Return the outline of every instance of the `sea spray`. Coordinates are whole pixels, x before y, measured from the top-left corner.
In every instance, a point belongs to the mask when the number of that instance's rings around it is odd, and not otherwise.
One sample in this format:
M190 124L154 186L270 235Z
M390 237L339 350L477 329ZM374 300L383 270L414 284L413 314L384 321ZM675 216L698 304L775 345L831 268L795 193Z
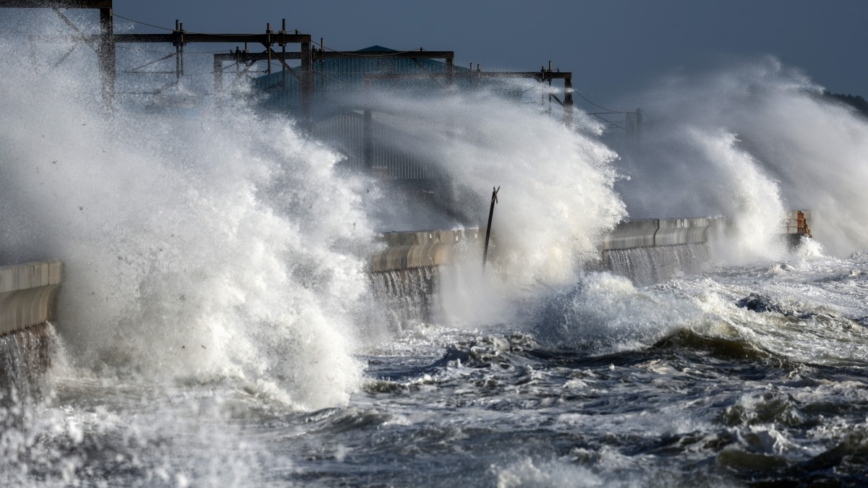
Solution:
M739 264L779 258L785 253L785 245L780 236L783 232L782 222L786 213L777 184L763 170L750 154L738 148L735 135L726 133L716 134L693 130L689 130L680 134L684 138L685 144L695 144L704 158L710 162L709 173L711 180L720 183L720 188L715 191L717 212L729 216L723 242L713 242L716 258L729 264Z
M13 238L0 241L4 261L20 261L49 256L65 261L67 272L59 305L59 331L78 365L110 375L137 375L153 379L230 377L259 389L281 393L276 396L300 408L316 408L345 402L360 380L362 367L352 355L357 336L355 315L369 290L364 272L372 230L363 211L363 180L334 172L339 156L321 144L305 138L290 120L262 117L243 107L229 106L218 112L213 105L203 104L194 118L186 114L144 114L119 107L111 118L103 118L100 108L66 96L78 79L29 76L17 70L2 79L0 142L2 201L0 227L17 229Z
M0 481L7 485L254 486L386 484L408 486L450 484L607 484L734 485L750 483L856 483L866 478L865 297L867 271L864 252L845 260L806 255L804 262L721 268L644 288L602 272L573 276L575 268L539 266L550 239L563 250L557 229L527 239L532 281L518 271L507 241L499 245L506 257L484 275L472 251L454 292L482 299L471 308L487 311L503 303L498 316L480 313L461 331L432 324L410 331L353 361L356 341L372 324L359 322L354 309L364 301L363 244L376 226L364 218L370 181L333 173L336 154L301 136L284 122L229 107L222 119L206 111L145 117L152 125L138 125L123 108L107 126L40 80L28 80L4 85L2 137L0 175L3 223L14 222L14 236L0 241L9 258L45 254L66 259L71 273L64 290L73 322L57 325L76 347L70 352L80 365L58 380L56 401L0 431ZM768 170L742 130L711 123L688 142L711 180L700 191L687 184L654 186L648 193L659 199L718 189L696 199L709 205L672 208L717 214L721 196L738 191L737 167L763 167L761 184L746 194L757 196L780 176ZM544 213L565 190L545 195L544 186L573 176L535 165L535 136L552 144L574 137L535 135L533 125L515 131L479 130L456 123L456 131L434 141L480 146L471 154L522 155L509 182L534 188L536 171L548 178L516 208L497 215L538 215L533 231L564 222L563 212ZM457 168L476 178L469 193L486 198L493 178L509 171L487 160L487 169ZM294 409L342 404L363 359L371 387L356 390L346 406L301 413ZM511 123L537 120L533 110L493 108L483 103L474 109L515 116ZM599 219L592 204L583 218L589 229L603 229L617 217ZM53 179L44 172L69 159L84 171L61 170ZM33 86L38 96L16 104L22 86ZM538 312L528 326L521 305ZM33 131L51 129L44 144ZM582 261L557 255L551 263ZM594 186L571 189L593 196Z
M672 76L659 82L655 88L627 99L624 103L643 107L647 116L641 144L616 166L631 179L619 180L615 185L633 217L674 217L704 215L726 215L738 230L725 262L745 262L757 258L781 258L782 250L768 237L781 231L782 210L812 210L812 232L831 254L843 257L868 245L868 210L863 189L868 177L864 154L868 154L868 120L822 96L822 88L797 69L789 68L773 57L738 62L705 74Z
M597 246L602 235L625 216L623 204L612 188L616 175L610 163L618 156L590 134L569 129L556 119L513 102L482 93L468 96L456 96L441 100L404 100L392 97L381 102L390 110L425 120L441 129L430 133L428 143L412 150L429 152L455 183L475 195L483 202L488 202L491 186L500 186L502 190L496 210L494 232L497 248L492 254L493 264L504 271L501 276L518 287L541 283L567 283L574 279L582 261L597 258ZM476 203L474 216L481 221L487 218L487 206Z

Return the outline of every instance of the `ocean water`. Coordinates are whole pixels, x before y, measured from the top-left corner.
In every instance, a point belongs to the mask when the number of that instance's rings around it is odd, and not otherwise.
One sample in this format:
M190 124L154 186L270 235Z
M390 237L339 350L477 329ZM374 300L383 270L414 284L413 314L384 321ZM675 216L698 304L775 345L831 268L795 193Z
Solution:
M765 266L719 267L705 273L637 289L625 278L594 272L550 295L529 323L510 323L470 329L418 322L377 345L360 348L354 357L363 365L362 380L346 401L326 408L299 409L238 378L182 376L151 381L55 368L50 396L39 405L7 410L2 437L3 475L6 485L273 486L451 486L456 483L476 486L736 486L802 485L861 486L868 475L868 393L864 371L868 357L868 256L859 254L843 259L821 256L793 257Z
M56 322L45 329L53 339L52 365L35 395L6 394L0 414L0 482L7 486L862 486L868 479L868 268L865 185L868 124L850 111L824 101L808 77L768 59L685 80L666 80L650 91L660 101L638 152L617 145L580 111L573 131L537 107L500 101L485 94L452 94L436 101L388 94L372 99L383 112L425 123L409 150L436 162L449 174L462 212L437 217L455 228L483 221L491 186L501 186L490 265L482 272L478 248L464 247L459 265L435 272L406 273L407 290L437 286L434 298L382 299L381 286L398 288L398 276L373 280L365 270L379 231L426 228L431 222L396 204L376 178L344 170L339 150L306 136L289 117L258 112L242 82L221 104L193 81L151 97L124 97L112 117L103 114L88 54L76 52L58 69L22 69L5 61L0 98L0 263L56 258L67 264ZM726 215L727 230L691 255L709 256L707 264L659 281L592 271L600 238L624 217L684 217ZM779 238L784 211L796 207L816 212L815 239L789 251ZM64 47L44 47L47 66ZM641 261L682 259L645 254ZM142 81L121 80L130 92ZM6 337L0 350L15 349ZM130 52L135 62L149 53Z

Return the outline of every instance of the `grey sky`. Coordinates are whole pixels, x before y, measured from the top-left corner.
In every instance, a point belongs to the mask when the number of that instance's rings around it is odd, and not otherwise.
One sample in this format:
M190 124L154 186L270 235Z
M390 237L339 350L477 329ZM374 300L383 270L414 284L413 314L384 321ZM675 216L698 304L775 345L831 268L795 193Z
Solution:
M275 27L286 17L288 27L326 39L326 46L347 50L378 44L398 49L455 50L457 64L481 63L484 70L501 68L535 70L551 59L556 67L573 71L576 90L601 103L610 103L630 92L645 88L659 76L676 71L700 70L736 58L772 54L789 66L799 67L831 91L868 95L868 1L754 0L705 1L699 0L615 1L540 0L536 1L417 1L383 0L355 1L323 0L300 2L273 0L143 1L115 0L115 13L158 25L171 26L178 17L189 31L262 31L268 21ZM153 31L140 25L136 31Z
M276 29L284 17L289 27L325 40L327 47L348 51L377 44L397 49L455 50L457 64L481 63L483 69L537 70L551 59L555 67L573 72L576 91L605 106L614 104L631 94L648 88L662 75L700 71L736 60L773 54L787 66L800 68L818 83L835 92L868 95L868 0L815 1L811 0L662 0L650 1L628 0L588 1L573 0L501 1L320 0L303 2L282 0L114 0L116 14L152 24L171 28L179 18L190 32L263 32L268 21ZM0 25L9 36L25 34L13 16L6 15ZM135 32L156 32L154 28L137 24ZM208 50L229 46L201 46Z

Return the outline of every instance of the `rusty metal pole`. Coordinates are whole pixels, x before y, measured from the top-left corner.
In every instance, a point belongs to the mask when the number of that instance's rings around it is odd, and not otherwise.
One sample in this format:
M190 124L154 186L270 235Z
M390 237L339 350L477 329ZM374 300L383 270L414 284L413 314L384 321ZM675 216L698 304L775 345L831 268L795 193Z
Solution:
M486 234L485 241L483 259L483 271L486 265L492 224L494 208L496 203L498 203L498 194L500 187L496 187L498 188L493 188L490 210L489 214Z

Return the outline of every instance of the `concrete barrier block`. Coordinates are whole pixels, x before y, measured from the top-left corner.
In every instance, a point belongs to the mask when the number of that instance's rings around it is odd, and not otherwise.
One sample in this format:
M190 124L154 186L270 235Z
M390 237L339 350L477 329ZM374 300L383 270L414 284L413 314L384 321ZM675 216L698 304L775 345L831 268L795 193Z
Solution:
M57 261L28 263L20 265L0 267L0 335L6 334L49 321L55 318L55 306L56 298L62 278L63 262Z
M62 277L62 268L63 266L61 261L45 261L12 266L6 266L0 267L0 293L4 293L12 291L43 286L60 284Z
M38 265L31 263L19 266L19 270L18 283L19 289L28 288L39 286L38 277Z
M463 230L463 240L474 241L481 241L482 240L480 229L476 228L468 228Z
M445 244L452 244L456 243L460 241L463 233L459 230L441 230L436 232L436 239L438 243Z
M0 293L4 293L12 291L17 289L17 269L13 267L0 267Z
M54 285L58 285L61 283L63 275L63 263L60 261L50 261L48 264L49 269L48 278L48 284Z
M654 243L655 246L662 246L683 245L688 243L688 230L689 222L685 219L659 219L659 228L655 236Z
M17 312L15 306L15 292L9 292L7 293L0 294L0 335L2 335L17 330L13 325L17 323L16 314Z
M38 287L22 289L0 294L0 336L55 319L55 306L57 293L59 288L58 284Z
M430 243L422 245L402 246L391 247L373 256L371 260L371 272L381 272L433 266L439 266L453 264L455 259L454 243Z
M655 246L667 246L691 244L695 244L707 242L707 232L710 220L706 218L686 218L684 219L660 219L659 224L659 228L655 236Z
M406 261L407 251L413 246L396 246L394 247L390 247L383 251L374 255L371 261L371 269L375 272L397 269L404 269L406 266Z
M389 246L413 245L415 242L415 234L406 232L389 232L382 235L382 240Z
M641 247L654 247L654 237L659 227L659 219L647 219L645 220L625 221L618 224L615 229L605 236L603 243L603 250L627 249Z
M415 238L414 245L425 245L431 243L434 239L434 233L430 231L422 231L418 232L414 232Z
M687 229L687 244L699 244L708 242L708 236L709 226L708 225L702 226L691 227Z
M435 245L430 249L429 253L432 262L434 266L441 266L454 264L455 260L454 255L455 246L454 243L440 243Z
M425 245L411 247L407 254L406 267L411 268L434 266L438 266L448 264L452 254L446 249L454 246L450 244L430 243Z

